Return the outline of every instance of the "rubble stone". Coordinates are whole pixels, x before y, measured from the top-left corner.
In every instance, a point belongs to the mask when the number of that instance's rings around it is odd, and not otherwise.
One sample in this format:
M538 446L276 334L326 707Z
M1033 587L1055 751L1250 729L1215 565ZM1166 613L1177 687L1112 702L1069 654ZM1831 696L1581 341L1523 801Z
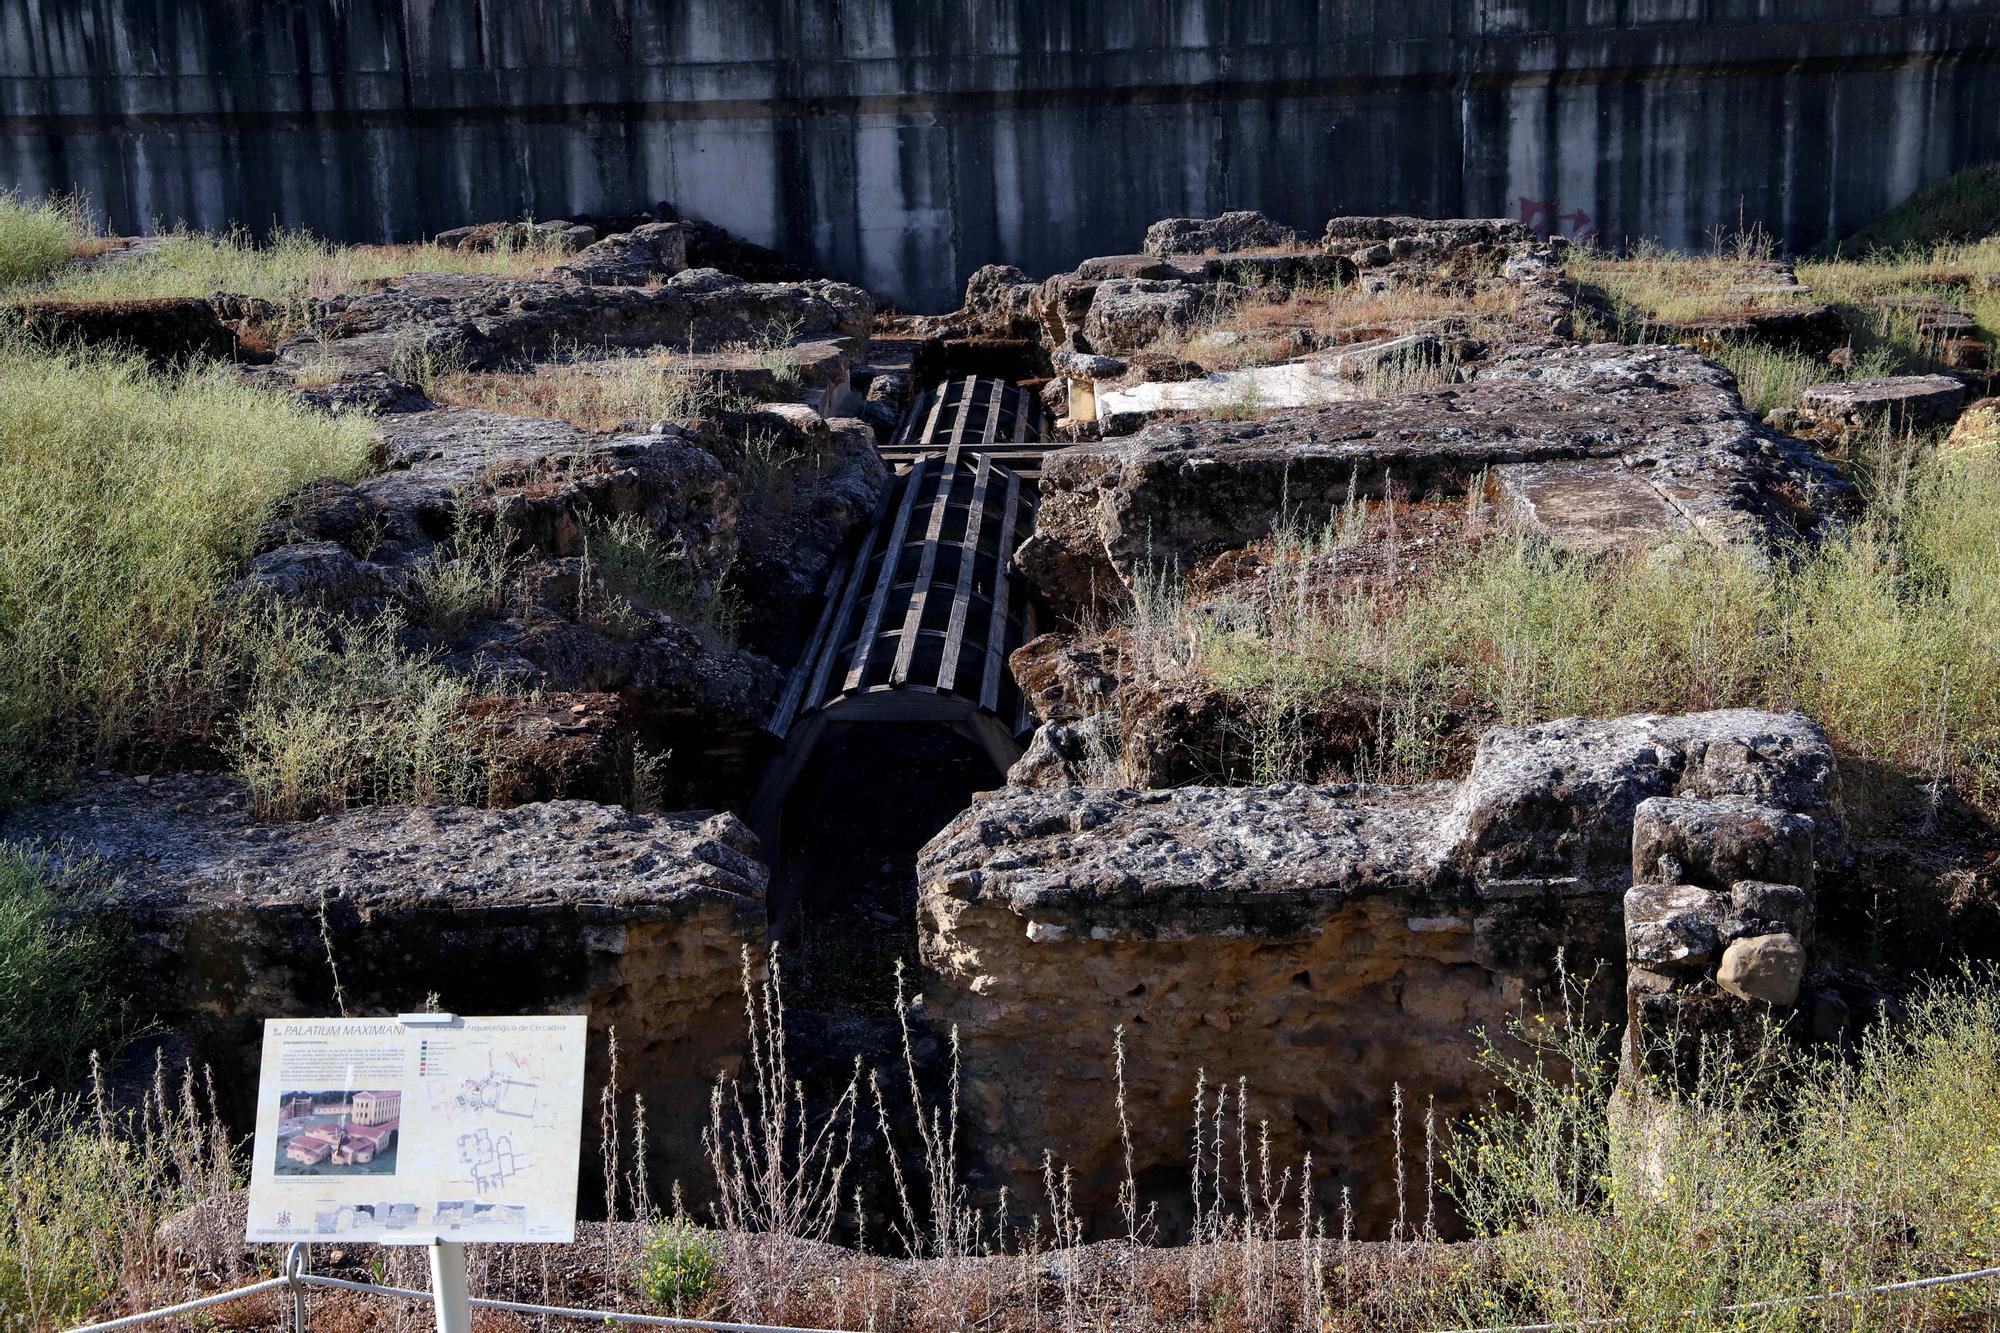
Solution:
M1729 891L1731 885L1745 880L1809 886L1813 883L1815 822L1807 816L1738 799L1713 800L1654 797L1638 806L1632 830L1632 870L1635 883L1693 883L1714 891Z
M576 281L595 286L640 286L678 274L687 268L687 239L678 223L664 222L643 225L630 232L610 235L581 249L560 270Z
M702 1108L712 1074L740 1059L740 954L763 943L766 876L755 837L732 815L642 814L581 801L530 804L511 810L386 806L344 811L303 823L263 824L251 816L249 790L234 778L169 774L143 785L120 777L87 782L59 798L0 814L0 838L66 858L92 858L113 888L109 905L130 934L132 987L156 1017L189 1036L197 1063L212 1066L238 1123L249 1123L264 1018L333 1014L335 971L349 1012L361 1015L407 1013L433 993L447 1010L465 1013L581 1013L588 1016L598 1052L613 1025L621 1038L621 1093L639 1092L657 1108ZM661 1114L656 1118L653 1166L692 1183L703 1175L697 1115Z
M1725 899L1711 891L1688 885L1636 885L1625 894L1624 914L1627 961L1651 969L1677 969L1700 966L1712 960L1718 948L1717 929L1725 907Z
M1017 552L1017 563L1065 616L1123 601L1141 569L1185 573L1201 560L1269 535L1281 517L1315 527L1354 498L1377 501L1392 490L1408 499L1449 498L1486 473L1513 485L1511 468L1564 466L1610 485L1657 495L1661 543L1689 534L1756 552L1816 532L1820 518L1852 490L1833 468L1803 446L1767 430L1743 409L1727 372L1686 349L1590 345L1520 350L1497 357L1468 384L1383 399L1364 399L1280 412L1261 420L1162 421L1124 438L1074 446L1046 460L1039 528ZM1552 506L1543 521L1561 529L1564 511ZM1627 524L1630 505L1614 507L1619 524ZM1588 522L1594 508L1570 510Z
M1733 790L1767 792L1830 831L1840 825L1838 774L1825 735L1799 716L1732 711L1685 716L1563 721L1488 733L1463 783L1112 790L1063 785L986 793L926 846L919 859L921 953L936 979L925 991L930 1012L962 1033L969 1136L1007 1184L1033 1189L1045 1148L1075 1170L1078 1209L1110 1224L1125 1166L1115 1116L1108 1115L1108 1032L1124 1025L1135 1169L1143 1175L1185 1164L1180 1124L1199 1070L1214 1084L1248 1074L1255 1102L1287 1110L1271 1119L1273 1158L1292 1161L1309 1149L1365 1217L1394 1215L1392 1087L1423 1088L1442 1118L1474 1108L1488 1089L1474 1069L1475 1026L1498 1029L1532 991L1548 984L1560 949L1573 976L1621 958L1634 812L1648 796L1705 798ZM1705 921L1719 915L1724 896L1702 891Z
M859 288L831 282L749 283L710 269L689 269L656 286L594 286L554 279L517 279L474 274L428 274L390 280L375 290L339 295L317 304L312 329L278 346L280 365L349 377L379 372L401 375L414 358L427 357L467 370L502 369L580 348L710 350L734 344L761 345L782 329L794 343L837 338L856 356L865 348L874 307Z
M1886 424L1892 430L1945 428L1955 422L1964 406L1966 394L1964 383L1945 374L1877 377L1812 385L1803 392L1800 408L1805 415L1827 425L1843 427L1869 427Z
M1186 254L1225 253L1247 250L1296 246L1299 242L1298 234L1290 228L1273 222L1259 211L1233 211L1211 219L1171 218L1153 223L1147 230L1143 247L1145 254L1162 256Z

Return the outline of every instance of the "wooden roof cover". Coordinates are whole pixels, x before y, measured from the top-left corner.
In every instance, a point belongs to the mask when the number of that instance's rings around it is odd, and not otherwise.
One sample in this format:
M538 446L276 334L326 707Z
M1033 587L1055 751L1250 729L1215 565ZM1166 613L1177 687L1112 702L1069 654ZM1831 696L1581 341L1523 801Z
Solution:
M1045 441L1045 418L1037 396L1001 379L968 376L944 381L920 393L881 452L891 465L905 464L936 451L955 457L967 452L980 452L1026 477L1037 477L1049 445Z
M983 453L955 450L922 456L897 476L886 503L859 548L844 553L829 577L828 597L809 644L771 719L770 730L783 738L803 716L819 711L850 720L951 720L978 711L995 717L1016 735L1033 723L1007 668L1007 655L1034 634L1034 611L1024 583L1008 568L1013 550L1034 526L1034 484Z

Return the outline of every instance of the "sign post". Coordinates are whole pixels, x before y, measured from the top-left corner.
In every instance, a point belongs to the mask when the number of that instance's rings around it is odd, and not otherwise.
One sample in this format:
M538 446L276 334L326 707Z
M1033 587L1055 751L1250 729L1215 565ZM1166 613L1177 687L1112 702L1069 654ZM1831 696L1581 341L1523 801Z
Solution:
M427 1013L375 1019L273 1019L265 1027L246 1240L286 1242L340 1240L428 1246L438 1333L470 1333L466 1242L573 1242L582 1130L585 1019L574 1016L487 1018Z
M470 1333L469 1282L463 1243L437 1236L428 1243L436 1333ZM455 1015L436 1013L401 1014L398 1021L406 1028L415 1027L422 1028L448 1026L456 1021Z
M429 1251L437 1333L470 1333L469 1285L463 1243L440 1238L431 1243Z

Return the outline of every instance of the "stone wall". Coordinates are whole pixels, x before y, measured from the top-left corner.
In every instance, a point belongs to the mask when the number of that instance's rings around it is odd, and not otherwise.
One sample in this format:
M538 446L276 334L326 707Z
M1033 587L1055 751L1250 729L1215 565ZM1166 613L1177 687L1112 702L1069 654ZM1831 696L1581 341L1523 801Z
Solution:
M1383 1235L1396 1213L1392 1097L1402 1087L1411 1189L1421 1192L1424 1112L1434 1105L1439 1122L1473 1109L1490 1088L1475 1064L1481 1026L1495 1033L1553 978L1559 949L1615 1021L1625 977L1621 903L1633 880L1633 826L1643 800L1665 797L1756 802L1797 818L1813 859L1842 855L1839 777L1825 736L1801 717L1740 711L1496 729L1485 737L1466 781L1425 786L1007 790L982 797L928 846L919 865L926 1007L935 1023L957 1026L963 1046L965 1105L976 1150L1019 1199L1039 1199L1042 1152L1074 1169L1079 1208L1103 1232L1114 1228L1121 1159L1111 1057L1114 1028L1124 1027L1135 1175L1143 1197L1185 1211L1194 1084L1249 1080L1253 1155L1259 1121L1269 1121L1274 1171L1312 1154L1322 1208L1351 1188L1362 1235Z
M698 1143L715 1075L738 1064L742 1048L741 950L763 944L765 875L752 834L732 816L644 815L583 801L547 802L501 811L446 807L371 807L288 825L253 820L245 787L232 778L180 775L147 780L102 777L48 803L0 814L0 838L66 857L93 857L113 889L110 906L130 934L135 1018L166 1028L186 1056L213 1070L224 1116L246 1131L251 1123L263 1020L270 1017L391 1015L423 1008L428 1000L459 1014L583 1013L590 1020L589 1108L605 1078L610 1029L619 1032L621 1092L645 1095L656 1184L662 1195L677 1180L698 1200L711 1179Z
M1797 247L1842 233L1951 169L2000 154L2000 102L1986 95L2000 63L2000 0L1425 0L1389 7L1362 0L1008 0L980 5L921 0L613 0L345 0L14 0L0 14L0 184L35 190L81 188L125 230L166 222L308 225L344 240L400 239L488 218L627 212L665 201L918 309L949 309L973 268L1004 260L1041 276L1108 247L1135 249L1155 218L1258 206L1313 236L1330 215L1388 212L1516 216L1542 230L1696 244L1716 225L1758 221Z

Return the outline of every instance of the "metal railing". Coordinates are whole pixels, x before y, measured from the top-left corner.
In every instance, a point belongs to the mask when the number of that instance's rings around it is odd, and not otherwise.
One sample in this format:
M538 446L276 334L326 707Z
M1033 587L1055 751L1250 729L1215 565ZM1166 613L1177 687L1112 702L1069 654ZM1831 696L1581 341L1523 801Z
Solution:
M299 1242L288 1249L283 1275L198 1299L70 1329L67 1333L103 1333L178 1316L285 1288L292 1293L294 1333L307 1333L307 1289L321 1287L439 1306L439 1328L445 1328L448 1317L438 1293L318 1275L308 1271L306 1246ZM2000 1266L1958 1273L1793 1297L1783 1297L1659 1315L1593 1318L1469 1329L1439 1330L1434 1333L1557 1333L1561 1330L1616 1327L1634 1324L1671 1323L1694 1318L1861 1299L2000 1277ZM618 1324L714 1331L718 1333L842 1333L846 1331L687 1318L471 1297L464 1300L467 1307ZM439 1247L433 1247L434 1272Z
M313 1287L342 1290L375 1296L414 1301L442 1307L439 1290L424 1291L319 1275L309 1271L306 1244L294 1243L287 1251L283 1275L200 1298L70 1329L67 1333L103 1333L178 1316L287 1288L293 1297L293 1333L308 1333L306 1292ZM715 1331L719 1333L843 1333L847 1331L675 1317L469 1297L464 1302L470 1307L612 1323ZM440 1307L439 1327L444 1328L447 1317ZM439 1246L433 1246L434 1274L436 1269Z

